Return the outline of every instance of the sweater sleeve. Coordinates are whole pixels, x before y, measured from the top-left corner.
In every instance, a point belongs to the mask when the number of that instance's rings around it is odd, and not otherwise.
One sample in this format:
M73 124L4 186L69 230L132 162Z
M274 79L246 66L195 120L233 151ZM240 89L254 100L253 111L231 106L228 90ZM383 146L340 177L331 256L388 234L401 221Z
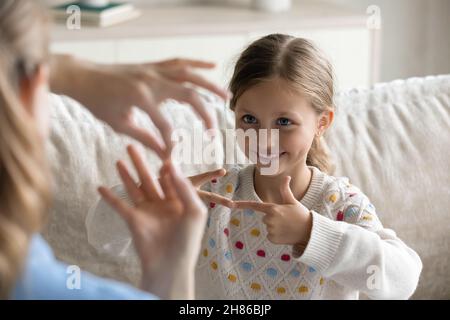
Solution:
M422 268L422 263L417 253L400 240L394 231L383 227L377 216L375 208L360 190L350 185L347 181L337 181L324 192L325 198L325 210L322 214L312 211L313 221L311 236L306 248L298 259L298 261L313 267L325 277L332 280L341 285L355 289L373 299L408 299L416 289Z

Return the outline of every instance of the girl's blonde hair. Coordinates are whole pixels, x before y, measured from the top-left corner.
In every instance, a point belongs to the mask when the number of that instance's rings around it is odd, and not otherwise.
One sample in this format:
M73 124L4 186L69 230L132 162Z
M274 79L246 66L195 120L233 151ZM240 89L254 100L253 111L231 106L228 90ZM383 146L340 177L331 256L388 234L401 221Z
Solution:
M243 93L251 87L269 78L278 77L286 81L290 89L303 94L308 97L314 110L319 114L327 110L335 110L333 99L334 91L333 69L330 63L311 41L304 39L282 34L271 34L254 42L242 52L236 64L230 84L230 90L233 95L230 105L234 111L237 101ZM331 174L334 169L327 151L326 142L321 138L315 137L306 160L307 165L314 166L327 173Z
M49 202L49 176L46 163L43 142L38 127L31 115L21 104L20 95L20 87L22 82L34 75L38 67L46 62L48 58L48 39L47 20L44 14L34 1L20 0L1 0L0 5L0 298L8 298L21 271L32 234L40 230Z

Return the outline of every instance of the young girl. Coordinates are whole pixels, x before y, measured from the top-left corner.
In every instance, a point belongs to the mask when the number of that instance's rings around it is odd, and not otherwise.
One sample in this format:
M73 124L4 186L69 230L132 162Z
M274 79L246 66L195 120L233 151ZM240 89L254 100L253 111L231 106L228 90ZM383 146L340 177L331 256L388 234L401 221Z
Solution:
M201 188L234 200L234 206L226 207L210 203L209 217L197 270L197 298L210 299L357 299L360 292L373 299L407 299L414 293L422 268L421 260L416 253L400 240L392 230L384 229L370 200L346 178L331 177L331 166L322 137L333 121L334 112L332 67L315 46L307 40L274 33L252 43L241 55L236 65L230 87L232 94L231 109L235 112L236 129L279 129L279 143L277 148L269 143L267 150L256 150L257 164L244 167L233 166L223 178L213 180ZM267 160L277 163L279 169L275 175L262 175L261 170L267 164ZM243 148L247 157L252 156L248 148Z

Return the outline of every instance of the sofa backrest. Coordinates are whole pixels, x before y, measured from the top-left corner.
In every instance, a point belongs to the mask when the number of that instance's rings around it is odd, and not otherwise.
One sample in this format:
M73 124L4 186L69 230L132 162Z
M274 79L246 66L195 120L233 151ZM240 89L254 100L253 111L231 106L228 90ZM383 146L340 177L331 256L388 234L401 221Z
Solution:
M329 132L327 140L337 166L335 175L349 176L351 182L361 188L368 196L374 204L384 226L395 230L400 238L417 252L421 258L424 266L418 288L413 299L450 298L450 76L439 77L417 78L377 85L372 90L353 90L339 95L336 100L337 108L336 122Z
M450 96L450 76L442 76L380 84L369 90L354 90L340 94L336 99L337 109L335 122L326 137L337 167L335 174L348 176L351 182L361 188L373 202L384 225L395 230L401 239L418 252L423 261L424 267L420 283L414 298L450 298ZM97 274L137 284L140 276L138 264L134 256L116 257L102 253L89 244L85 222L88 211L99 198L96 191L98 185L114 186L120 182L115 169L115 162L119 159L127 160L125 147L131 140L115 133L107 126L97 120L79 104L65 97L52 96L52 131L48 152L54 176L55 193L54 204L44 235L55 251L58 258ZM203 127L191 109L174 102L168 102L163 110L175 128L189 130ZM209 103L216 114L222 128L233 126L233 117L223 104L210 97ZM214 165L182 165L182 171L189 175L216 168L221 163ZM159 159L150 151L144 151L152 171L156 173L160 165ZM143 126L154 128L152 123L142 113L138 113L138 122ZM220 136L216 143L221 147L223 142Z

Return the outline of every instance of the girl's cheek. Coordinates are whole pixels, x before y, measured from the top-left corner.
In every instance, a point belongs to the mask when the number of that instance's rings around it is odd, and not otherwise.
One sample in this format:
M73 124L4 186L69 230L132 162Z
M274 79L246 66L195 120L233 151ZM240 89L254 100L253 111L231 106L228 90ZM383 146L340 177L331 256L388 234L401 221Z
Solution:
M280 142L280 146L288 148L296 148L300 143L301 145L302 136L300 132L292 131L287 131L280 130L279 132Z
M300 130L288 131L282 132L284 131L280 130L280 150L292 153L302 153L308 150L309 142L309 138L305 133Z

